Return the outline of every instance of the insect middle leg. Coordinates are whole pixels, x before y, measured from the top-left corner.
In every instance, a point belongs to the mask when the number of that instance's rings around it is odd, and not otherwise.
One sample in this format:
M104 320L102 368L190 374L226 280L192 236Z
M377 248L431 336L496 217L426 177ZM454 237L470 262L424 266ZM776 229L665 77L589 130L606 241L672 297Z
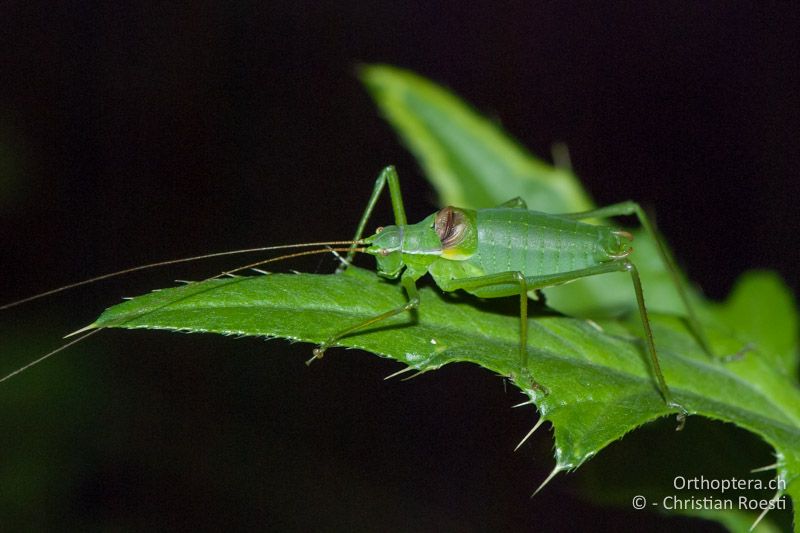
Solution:
M535 381L528 367L527 338L528 322L527 318L528 290L536 287L529 287L529 278L525 277L523 273L518 271L510 271L477 277L446 281L442 280L436 280L443 290L450 291L461 289L471 292L479 291L481 297L493 298L519 295L520 299L520 341L519 345L520 361L520 370L524 380L528 382L534 389L547 393L547 388Z

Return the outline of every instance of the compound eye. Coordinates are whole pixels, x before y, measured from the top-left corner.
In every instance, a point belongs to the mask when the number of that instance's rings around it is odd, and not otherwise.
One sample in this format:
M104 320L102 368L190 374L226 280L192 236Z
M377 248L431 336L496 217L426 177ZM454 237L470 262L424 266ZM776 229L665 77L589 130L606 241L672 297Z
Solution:
M390 252L387 249L383 248L384 249L380 249L378 253L382 256L388 256Z
M377 234L381 233L384 229L384 227L380 226L378 226L375 231L376 235Z
M441 241L443 249L451 248L460 244L463 240L466 234L466 230L467 226L464 214L458 209L449 206L437 212L434 224L434 228Z

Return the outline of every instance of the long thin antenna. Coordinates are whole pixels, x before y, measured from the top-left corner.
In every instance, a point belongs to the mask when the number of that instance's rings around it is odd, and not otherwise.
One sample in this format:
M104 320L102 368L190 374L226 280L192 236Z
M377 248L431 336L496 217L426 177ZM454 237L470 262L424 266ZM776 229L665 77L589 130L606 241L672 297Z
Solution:
M151 309L110 326L96 326L92 324L69 334L64 337L80 336L46 354L5 376L0 379L1 383L40 363L62 351L107 328L122 325L132 320L140 318L161 308L171 305L174 301L163 304L159 308ZM335 248L329 248L303 251L263 260L226 271L195 283L201 283L219 278L243 270L269 263L314 254L327 253L332 251L343 252L348 251L363 252L367 249L362 247L356 248L349 247ZM193 259L188 258L148 265L110 274L61 288L29 298L22 301L27 301L68 288L132 271L165 264L171 264L177 262L183 262ZM310 244L286 245L205 255L196 257L195 259L255 251L293 248L310 245ZM363 243L363 241L335 241L324 243L315 243L319 245ZM23 302L19 301L3 306L0 310Z
M15 301L0 306L0 310L7 309L70 289L111 278L134 272L163 266L211 258L248 253L313 246L356 244L363 244L363 241L329 241L325 242L306 243L253 248L206 254L190 257L157 262L130 268L98 276L67 285Z
M262 260L235 268L231 270L225 271L196 283L201 283L207 281L234 274L234 273L260 266L266 264L293 258L322 253L351 251L351 248L333 248L328 247L323 249L305 251L288 254L273 258ZM365 251L365 248L352 248L356 252L360 253ZM351 244L355 241L346 241L342 244Z
M50 352L14 371L0 379L0 383L1 383L26 370L40 363L54 355L79 342L80 342L86 338L95 334L102 330L104 328L97 328L69 342Z

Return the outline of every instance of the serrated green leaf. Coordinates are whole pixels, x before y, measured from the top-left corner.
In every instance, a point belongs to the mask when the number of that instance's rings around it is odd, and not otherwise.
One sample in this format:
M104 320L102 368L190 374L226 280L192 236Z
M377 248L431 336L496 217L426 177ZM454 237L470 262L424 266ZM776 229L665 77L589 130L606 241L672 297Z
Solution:
M93 326L97 327L152 328L183 331L275 337L318 343L337 331L406 302L400 285L382 280L370 271L353 268L344 275L282 274L208 281L149 294L108 309ZM545 396L522 381L515 383L534 400L543 418L551 422L555 430L555 452L558 470L574 469L627 432L651 420L671 413L658 395L639 337L622 331L610 335L588 321L573 318L546 316L529 319L529 370L550 392ZM794 496L800 483L800 389L787 375L774 367L759 349L741 360L728 363L713 362L700 351L678 318L657 314L651 317L666 378L677 400L692 413L737 424L761 436L776 449L780 462L777 474L789 484L788 492ZM476 299L446 294L428 286L420 291L421 301L417 322L403 314L377 327L344 338L340 345L359 348L400 361L421 372L454 362L472 362L499 374L513 377L518 375L518 319L513 311L506 314L487 309ZM716 343L726 332L714 329L711 337ZM340 351L330 350L328 358L347 356Z
M725 305L720 307L718 315L740 341L758 343L766 354L770 357L770 362L789 376L797 376L798 368L798 320L790 290L776 273L763 271L754 271L743 274L737 282Z

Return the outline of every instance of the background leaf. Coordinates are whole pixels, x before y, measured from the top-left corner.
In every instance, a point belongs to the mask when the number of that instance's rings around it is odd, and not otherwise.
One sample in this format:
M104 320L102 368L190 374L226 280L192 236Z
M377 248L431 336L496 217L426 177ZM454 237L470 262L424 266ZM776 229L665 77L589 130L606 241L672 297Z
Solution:
M430 81L409 71L386 65L362 66L361 77L381 111L422 165L426 176L438 192L442 205L476 208L493 207L515 196L523 198L531 209L551 213L583 212L595 206L571 170L555 167L534 156L505 133L500 126L483 117L452 93ZM581 279L569 284L544 290L550 305L566 314L584 316L614 316L631 309L635 299L628 274L615 273L598 277ZM648 296L648 304L652 309L665 312L684 313L683 307L669 276L657 255L655 245L645 233L636 229L634 233L635 260Z
M492 207L510 198L508 190L525 199L530 209L553 213L591 210L592 204L587 194L571 171L554 167L533 157L522 147L503 133L502 129L477 113L453 94L434 83L409 71L386 65L374 65L361 68L362 79L383 112L421 163L427 176L439 193L443 203L472 208Z
M737 282L725 306L720 307L718 314L721 320L742 343L753 342L760 346L771 365L784 372L787 376L798 376L798 325L795 303L787 286L775 273L766 271L752 271L742 275Z

